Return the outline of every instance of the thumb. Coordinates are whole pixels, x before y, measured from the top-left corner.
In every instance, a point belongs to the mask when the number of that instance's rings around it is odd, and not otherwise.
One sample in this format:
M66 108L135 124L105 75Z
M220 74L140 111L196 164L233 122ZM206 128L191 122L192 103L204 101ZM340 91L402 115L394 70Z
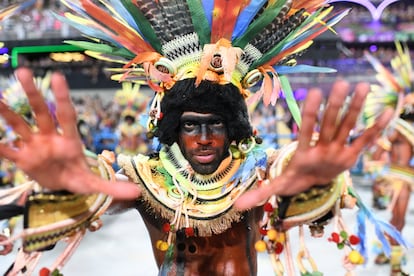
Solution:
M114 198L114 199L123 200L131 200L139 198L141 195L141 190L138 186L137 184L131 182L123 181L103 181L99 186L95 186L95 192L98 192L106 194Z

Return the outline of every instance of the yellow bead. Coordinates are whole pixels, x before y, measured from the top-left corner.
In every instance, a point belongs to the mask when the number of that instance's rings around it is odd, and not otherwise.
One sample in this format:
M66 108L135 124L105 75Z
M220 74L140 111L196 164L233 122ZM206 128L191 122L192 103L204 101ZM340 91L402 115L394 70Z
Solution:
M241 153L239 151L235 150L233 151L232 152L232 157L235 159L240 159L241 157Z
M283 232L278 232L277 238L276 242L277 241L283 244L285 241L285 233Z
M159 249L160 249L161 243L164 241L160 240L157 240L156 244L156 248Z
M349 261L353 264L361 264L361 261L363 261L363 258L359 252L355 250L353 250L349 253L348 257Z
M167 242L161 242L159 246L159 250L162 251L167 251L167 250L169 246Z
M275 241L278 236L278 232L274 229L269 229L267 233L267 236L269 240L274 241Z
M266 249L266 243L262 240L260 240L255 243L255 248L257 252L264 252Z

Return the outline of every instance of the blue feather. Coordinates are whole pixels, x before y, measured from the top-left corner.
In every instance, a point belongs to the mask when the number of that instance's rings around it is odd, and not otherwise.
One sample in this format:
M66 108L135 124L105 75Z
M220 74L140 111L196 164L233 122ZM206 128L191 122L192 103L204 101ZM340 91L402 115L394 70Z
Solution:
M314 66L303 64L298 64L300 65L292 66L274 66L274 68L278 74L282 75L286 74L297 73L332 73L337 72L337 70L332 68L326 67L322 67Z
M203 9L211 29L212 23L212 18L214 7L214 1L207 0L203 0L202 3Z
M254 17L260 9L267 1L261 0L254 0L250 2L250 4L246 7L245 7L238 17L235 26L232 37L232 40L238 37L244 33L248 27Z
M365 259L367 260L368 253L367 252L367 246L366 229L365 216L363 212L358 211L357 214L357 231L360 242L358 246L358 250Z
M348 187L348 191L357 199L357 205L359 209L360 216L363 216L371 222L375 228L376 235L382 244L384 252L389 257L391 253L391 247L385 235L385 233L395 240L401 245L405 247L409 246L408 242L403 238L400 232L394 226L383 220L377 217L364 203L356 192L352 187ZM362 218L358 220L361 222Z
M128 24L130 26L134 29L139 32L141 36L143 36L138 27L135 21L129 12L122 3L121 1L117 0L109 0L109 1L113 7L119 14Z
M85 11L81 6L72 1L73 2L67 1L62 1L64 5L65 5L71 10L75 11L77 15L78 14L82 16L82 17L89 18L88 14Z
M159 141L158 137L155 137L151 140L153 140L152 143L151 147L154 152L158 152L160 151L162 146L161 145L160 141Z
M230 182L234 181L234 185L238 185L240 183L244 183L255 173L255 169L258 168L265 169L267 162L267 155L263 150L261 146L256 145L246 156L245 160L243 161L238 170L231 178L229 181Z

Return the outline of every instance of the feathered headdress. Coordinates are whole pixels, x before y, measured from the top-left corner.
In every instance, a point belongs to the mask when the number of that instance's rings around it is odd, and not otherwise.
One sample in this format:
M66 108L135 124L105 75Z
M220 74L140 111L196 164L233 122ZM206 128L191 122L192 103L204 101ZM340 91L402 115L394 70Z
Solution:
M143 83L139 83L123 82L122 84L122 88L117 90L114 96L114 101L118 107L118 108L123 110L121 113L121 117L124 118L128 116L135 118L139 112L145 109L146 102L146 98L144 93L140 92L140 88Z
M113 79L123 81L135 81L145 79L152 89L157 92L151 112L152 118L150 126L154 127L161 114L159 106L163 93L178 81L188 78L196 78L196 86L203 80L209 80L224 84L231 83L238 87L241 94L251 102L262 98L266 105L275 104L281 90L286 94L293 93L285 75L296 72L332 72L332 69L296 64L296 58L312 44L312 40L338 22L349 10L333 13L333 8L323 0L287 0L255 1L239 0L235 1L165 0L152 1L144 0L99 0L99 5L90 0L68 1L61 1L72 11L57 17L78 29L94 41L66 41L87 50L87 54L97 58L122 64L122 68L113 69ZM289 103L294 119L300 121L299 110L295 104ZM261 81L261 87L254 95L250 95L249 89Z
M391 61L391 71L386 67L375 57L367 52L365 53L366 59L370 62L377 73L376 77L379 84L373 84L371 87L371 92L367 97L363 113L363 119L366 126L371 126L375 120L383 111L387 107L392 107L395 111L395 119L390 122L389 129L394 129L407 136L414 146L414 127L401 118L410 117L414 118L414 73L410 56L409 49L406 45L403 45L399 42L395 42L397 54Z

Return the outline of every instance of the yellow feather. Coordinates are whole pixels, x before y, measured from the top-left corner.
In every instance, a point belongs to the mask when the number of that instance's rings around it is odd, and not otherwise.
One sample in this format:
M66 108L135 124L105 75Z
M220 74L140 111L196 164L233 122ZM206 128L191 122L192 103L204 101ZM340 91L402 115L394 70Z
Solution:
M318 16L314 17L312 21L294 35L297 36L308 30L313 27L317 24L320 24L324 26L328 26L326 27L335 34L336 34L336 31L331 27L326 25L326 23L324 20L325 17L329 15L333 8L333 6L330 6L330 7L322 11ZM311 15L307 12L303 13L308 16L310 16Z

